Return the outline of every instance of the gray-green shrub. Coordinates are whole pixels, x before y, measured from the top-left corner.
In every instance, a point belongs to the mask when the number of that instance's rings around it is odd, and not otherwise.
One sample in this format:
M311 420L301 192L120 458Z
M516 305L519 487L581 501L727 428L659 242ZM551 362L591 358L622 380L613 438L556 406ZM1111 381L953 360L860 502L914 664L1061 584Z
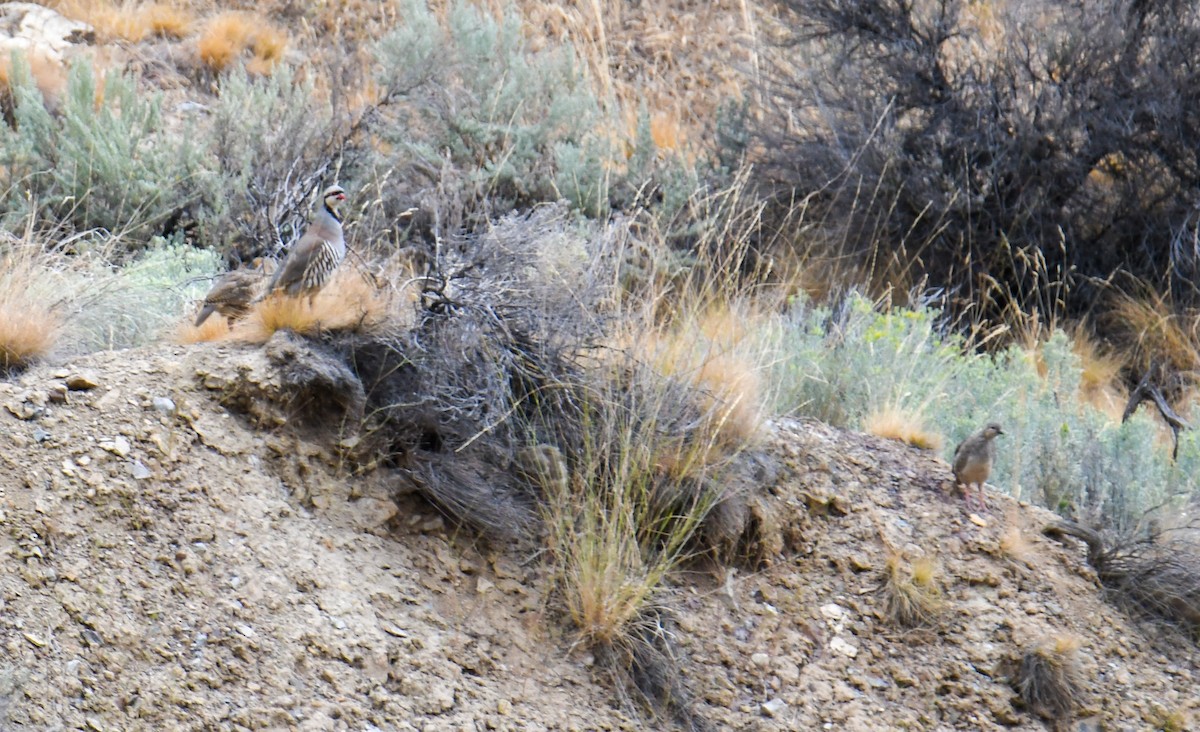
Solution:
M77 230L99 229L121 235L130 248L138 248L187 199L190 182L201 168L202 155L192 136L164 125L158 94L143 98L130 76L111 72L98 81L89 63L75 63L69 71L67 86L57 114L50 114L24 60L14 55L12 78L15 126L0 125L0 198L4 207L3 222L7 228L25 220L35 210L55 223Z
M881 310L864 298L852 295L838 312L796 302L768 334L779 354L773 374L776 385L776 412L813 416L843 426L860 428L871 410L891 404L923 417L927 424L948 437L943 456L949 459L957 442L989 420L1001 421L1005 431L990 483L999 488L1067 514L1121 531L1133 531L1145 513L1200 494L1200 439L1188 431L1181 437L1178 459L1173 462L1161 428L1143 409L1121 425L1080 399L1081 365L1065 334L1057 330L1039 349L1042 373L1035 357L1015 346L993 355L972 352L961 337L947 333L939 324L939 312L929 308Z

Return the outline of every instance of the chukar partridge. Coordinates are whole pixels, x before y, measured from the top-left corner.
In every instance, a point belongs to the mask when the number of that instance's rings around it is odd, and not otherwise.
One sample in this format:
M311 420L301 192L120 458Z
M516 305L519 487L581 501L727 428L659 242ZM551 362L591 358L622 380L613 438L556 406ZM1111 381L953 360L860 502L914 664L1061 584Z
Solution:
M266 276L275 270L274 260L264 259L256 259L251 268L244 268L230 271L217 278L206 295L201 309L195 321L195 327L200 327L212 313L217 312L226 318L229 326L245 315L261 288Z
M996 452L995 438L1004 433L998 423L993 422L968 437L955 448L953 470L956 483L964 486L966 501L969 508L972 503L970 489L971 484L978 485L978 495L979 507L986 509L986 498L983 486L989 475Z
M310 306L319 291L328 281L346 254L346 250L338 207L346 198L345 192L340 186L332 185L324 191L322 205L301 237L291 246L289 254L266 288L264 297L283 289L288 296L308 295Z

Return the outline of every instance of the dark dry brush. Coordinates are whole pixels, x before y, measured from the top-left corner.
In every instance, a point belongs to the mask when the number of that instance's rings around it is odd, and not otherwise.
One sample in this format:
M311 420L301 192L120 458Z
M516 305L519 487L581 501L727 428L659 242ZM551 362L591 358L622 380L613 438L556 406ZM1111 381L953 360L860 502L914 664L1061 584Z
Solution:
M766 168L789 200L811 194L808 213L818 233L836 253L852 257L884 282L916 282L926 274L934 287L948 287L958 308L980 303L991 316L1011 307L1027 313L1087 312L1105 280L1119 270L1144 280L1179 303L1195 303L1200 293L1193 285L1200 257L1193 243L1198 223L1192 203L1200 189L1200 170L1195 153L1200 139L1200 122L1188 101L1196 96L1198 77L1189 69L1200 48L1200 18L1189 4L1172 0L1107 3L971 3L960 0L808 0L785 3L796 19L770 91L781 103L760 129Z
M1066 719L1079 706L1082 686L1077 657L1077 645L1069 639L1061 638L1054 641L1036 645L1023 653L1016 679L1016 689L1025 705L1039 715L1056 720Z
M1200 542L1196 538L1196 525L1159 532L1154 524L1146 535L1105 540L1099 532L1070 522L1060 521L1044 529L1044 533L1052 537L1072 536L1085 542L1087 549L1087 561L1095 571L1109 598L1135 615L1167 622L1179 626L1194 637L1200 637Z
M413 487L455 521L498 543L533 553L543 541L554 561L562 561L554 544L563 520L584 522L569 507L601 496L630 495L636 503L632 533L644 564L703 552L724 560L746 555L769 544L752 536L765 521L752 488L769 466L737 444L712 449L712 400L701 398L693 386L660 375L632 355L611 345L620 299L615 271L629 231L622 225L581 224L561 206L546 206L498 221L485 232L434 242L428 271L411 282L420 290L411 327L324 332L304 355L286 358L296 339L278 335L267 345L287 399L268 420L297 423L284 413L295 412L301 430L325 424L341 448L348 446L363 469L384 465L403 475L404 492ZM656 607L637 611L603 636L581 629L600 659L653 707L690 729L704 728L692 708L666 628L668 613ZM306 359L331 360L329 367L293 364ZM644 601L657 604L658 593L650 589ZM628 511L629 505L600 507Z

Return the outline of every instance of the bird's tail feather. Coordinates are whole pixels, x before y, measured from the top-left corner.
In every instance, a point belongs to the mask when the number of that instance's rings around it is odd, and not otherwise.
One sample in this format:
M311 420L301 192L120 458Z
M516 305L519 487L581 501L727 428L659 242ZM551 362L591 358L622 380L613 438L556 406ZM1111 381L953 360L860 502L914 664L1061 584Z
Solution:
M212 313L216 311L216 307L211 304L205 304L200 311L195 321L194 326L198 328L203 324Z

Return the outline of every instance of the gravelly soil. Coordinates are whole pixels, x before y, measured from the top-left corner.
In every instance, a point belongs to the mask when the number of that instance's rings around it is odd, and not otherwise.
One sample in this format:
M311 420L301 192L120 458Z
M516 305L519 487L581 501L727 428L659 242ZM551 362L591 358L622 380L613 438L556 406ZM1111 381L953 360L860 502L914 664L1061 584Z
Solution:
M280 433L256 431L218 405L198 374L232 368L254 348L205 345L98 354L65 365L38 367L0 390L0 728L41 730L284 729L310 730L651 729L661 726L626 708L558 618L537 562L458 532L418 497L395 493L396 478L383 472L356 477L329 451ZM766 568L727 575L701 568L675 579L666 599L675 607L686 682L716 729L1047 729L1050 725L1014 704L1007 668L1023 647L1060 634L1078 638L1086 694L1078 716L1112 729L1154 729L1169 712L1196 714L1196 646L1156 633L1105 604L1080 552L1040 537L1050 514L994 495L990 515L971 518L950 491L946 464L911 448L813 423L788 421L769 426L765 444L783 466L767 493L783 553ZM899 632L883 621L877 590L884 563L891 553L937 556L945 605L933 629ZM1025 551L1001 550L1001 539L1018 531Z
M382 484L387 477L353 478L312 445L254 432L216 405L193 376L198 362L226 359L226 349L198 347L100 354L67 366L34 370L15 383L0 383L0 680L0 729L208 729L622 729L634 727L606 689L593 683L585 659L568 657L569 640L548 620L539 583L516 556L484 555L465 536L454 536L434 510L416 500L395 499ZM97 388L67 392L69 404L56 404L43 398L66 377L90 372ZM176 415L155 408L155 398L174 401Z

